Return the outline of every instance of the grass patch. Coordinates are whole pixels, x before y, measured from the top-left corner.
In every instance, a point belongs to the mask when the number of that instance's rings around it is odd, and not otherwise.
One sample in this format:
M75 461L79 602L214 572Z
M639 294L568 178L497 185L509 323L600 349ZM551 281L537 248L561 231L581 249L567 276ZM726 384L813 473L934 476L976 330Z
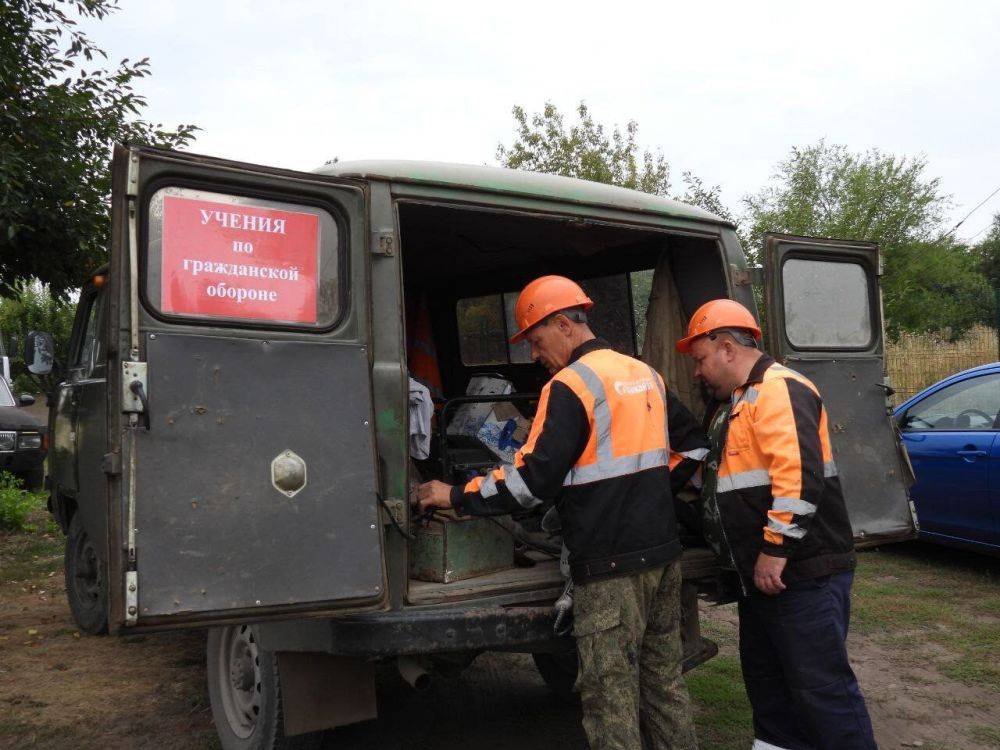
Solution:
M969 733L970 737L977 742L995 748L1000 748L1000 728L992 726L980 725L975 725L970 728Z
M963 683L1000 691L1000 668L992 658L1000 647L1000 629L993 620L994 613L1000 610L1000 578L994 558L929 545L909 544L860 554L855 580L852 605L852 625L861 633L874 636L878 642L891 647L899 664L911 663L916 659L928 660L944 675Z
M708 661L686 675L687 684L696 708L695 718L700 746L725 750L744 750L752 743L753 737L751 710L745 692L738 659L732 656L720 655Z
M64 537L58 527L51 523L48 513L43 506L34 507L28 516L24 525L26 529L19 532L5 533L0 532L0 586L12 582L18 583L47 577L51 573L60 569L62 565L64 546Z

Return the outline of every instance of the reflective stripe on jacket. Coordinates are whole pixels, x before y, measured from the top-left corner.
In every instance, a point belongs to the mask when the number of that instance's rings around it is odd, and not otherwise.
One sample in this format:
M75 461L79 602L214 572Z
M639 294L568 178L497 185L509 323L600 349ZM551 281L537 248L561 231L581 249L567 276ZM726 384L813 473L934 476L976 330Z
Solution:
M853 536L830 444L827 413L817 389L807 378L764 355L755 365L746 384L735 391L718 472L716 495L719 515L738 570L747 582L751 578L758 553L789 558L783 578L787 581L811 578L850 569L854 567Z
M575 349L569 364L544 386L528 439L513 461L452 491L452 502L458 512L477 515L500 514L553 502L560 514L573 579L578 582L630 572L670 562L680 554L670 486L669 464L701 457L707 445L699 426L685 407L667 393L661 377L645 363L613 351L605 341L593 340ZM675 444L676 458L671 456L670 441Z

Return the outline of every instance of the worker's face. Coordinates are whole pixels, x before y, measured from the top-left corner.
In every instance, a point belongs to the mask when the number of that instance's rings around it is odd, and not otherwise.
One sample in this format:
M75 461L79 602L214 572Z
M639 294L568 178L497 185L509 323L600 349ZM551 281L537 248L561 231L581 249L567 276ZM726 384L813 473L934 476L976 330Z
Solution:
M692 342L690 353L695 365L694 377L701 381L712 396L718 400L729 400L733 390L740 384L736 364L737 357L734 344L726 337L720 337L713 341L706 335Z
M571 326L565 317L557 314L541 324L534 327L527 333L526 338L530 346L530 355L533 361L540 363L553 375L567 365L573 350L571 334Z

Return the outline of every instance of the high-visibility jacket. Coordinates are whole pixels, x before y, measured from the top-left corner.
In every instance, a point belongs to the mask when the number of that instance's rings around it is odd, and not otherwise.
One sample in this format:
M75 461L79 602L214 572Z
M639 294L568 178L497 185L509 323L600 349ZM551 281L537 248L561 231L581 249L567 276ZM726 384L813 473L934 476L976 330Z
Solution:
M553 502L559 513L572 578L578 582L629 573L670 562L681 553L670 485L671 444L677 454L672 463L702 459L708 445L696 420L680 402L668 395L661 376L645 363L613 351L607 343L597 338L575 349L569 364L544 385L527 443L515 455L514 464L507 464L452 490L452 504L460 514L500 515Z
M717 472L715 477L706 476L705 489L714 489L714 498L703 498L717 506L716 519L721 525L720 536L728 547L745 588L750 584L758 553L789 559L782 577L787 582L812 578L852 569L855 564L853 534L831 448L827 413L816 387L806 378L763 354L752 370L747 383L733 391L727 426L718 433L724 444L713 446L709 457L719 456L717 467L708 466L706 470Z

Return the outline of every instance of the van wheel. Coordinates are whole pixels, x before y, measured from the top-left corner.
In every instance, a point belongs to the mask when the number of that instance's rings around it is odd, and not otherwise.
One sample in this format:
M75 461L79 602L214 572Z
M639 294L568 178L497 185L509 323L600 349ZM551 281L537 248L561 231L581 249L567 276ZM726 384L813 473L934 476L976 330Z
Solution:
M248 625L215 627L209 631L207 645L207 675L211 707L215 725L223 750L302 750L318 747L323 734L313 733L288 738L284 736L282 700L276 654L258 649L254 628Z
M66 541L64 563L66 594L74 621L81 630L89 634L98 635L106 633L108 628L107 611L108 597L106 567L92 539L85 529L78 512L70 520Z
M578 696L573 689L578 675L578 662L577 651L573 650L554 652L540 652L531 654L536 666L543 680L553 693L562 701L569 702L578 700Z

